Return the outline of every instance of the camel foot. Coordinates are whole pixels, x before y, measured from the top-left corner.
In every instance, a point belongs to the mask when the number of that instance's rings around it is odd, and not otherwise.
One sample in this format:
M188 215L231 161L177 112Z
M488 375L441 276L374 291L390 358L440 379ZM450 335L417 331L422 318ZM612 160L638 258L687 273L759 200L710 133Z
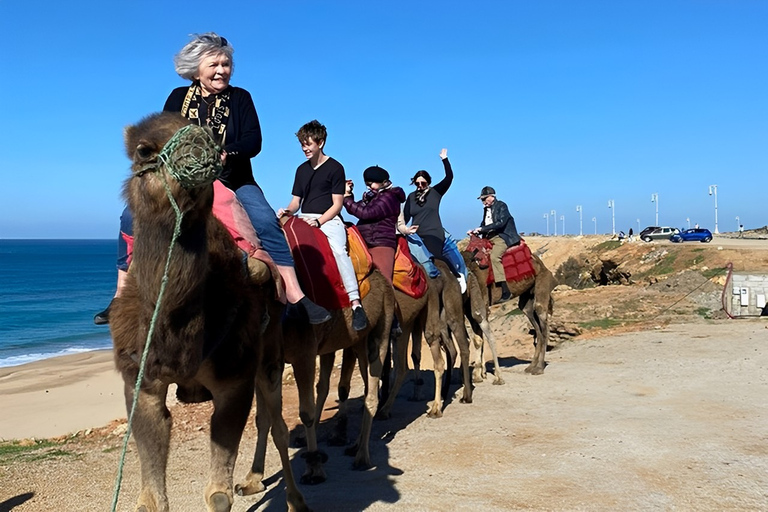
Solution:
M484 376L483 376L481 371L477 368L475 368L472 373L472 382L475 383L482 383L484 379Z
M353 469L362 471L367 470L372 468L373 466L370 460L364 457L360 457L359 459L356 458L352 465Z
M543 374L544 370L544 368L543 368L532 364L527 367L526 366L525 373L527 373L533 375L539 375Z
M221 492L217 492L210 496L209 501L209 512L229 512L231 509L232 503L229 497L226 493Z
M428 404L427 413L427 417L435 419L443 417L442 408L442 403L437 403L431 402L433 403Z
M320 451L315 452L306 452L300 456L306 460L306 468L304 473L300 479L300 483L308 485L316 485L326 481L327 477L322 466L328 459L328 455Z
M307 506L301 493L297 491L294 493L287 492L287 506L288 512L312 512L312 510Z
M498 376L495 376L495 377L492 384L495 385L504 385L505 383L505 382L502 377Z
M266 491L266 488L261 479L261 477L252 473L249 473L244 482L240 484L235 484L235 493L240 496L247 496Z

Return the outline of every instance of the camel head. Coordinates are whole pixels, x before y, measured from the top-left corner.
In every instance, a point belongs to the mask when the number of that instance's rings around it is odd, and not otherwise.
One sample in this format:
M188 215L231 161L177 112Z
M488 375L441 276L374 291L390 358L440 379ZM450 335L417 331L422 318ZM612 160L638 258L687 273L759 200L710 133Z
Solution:
M470 235L470 240L466 248L466 250L472 255L472 259L476 262L481 269L487 269L490 265L490 255L492 244L489 240L474 235Z
M143 208L149 208L148 214L156 214L170 207L168 193L172 194L181 211L185 212L212 204L212 183L221 172L220 150L213 140L208 129L189 124L188 120L177 113L163 112L147 116L138 123L125 129L124 136L127 156L132 160L131 175L125 185L125 196L135 215L140 215Z

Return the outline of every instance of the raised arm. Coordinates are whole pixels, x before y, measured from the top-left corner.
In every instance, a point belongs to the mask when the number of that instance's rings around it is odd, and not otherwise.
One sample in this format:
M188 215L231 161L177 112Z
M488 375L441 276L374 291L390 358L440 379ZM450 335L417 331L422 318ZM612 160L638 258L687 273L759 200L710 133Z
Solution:
M440 157L443 163L446 175L444 179L437 184L432 187L435 190L440 193L443 197L450 187L452 183L454 175L452 168L447 156L447 149L443 148L440 154Z

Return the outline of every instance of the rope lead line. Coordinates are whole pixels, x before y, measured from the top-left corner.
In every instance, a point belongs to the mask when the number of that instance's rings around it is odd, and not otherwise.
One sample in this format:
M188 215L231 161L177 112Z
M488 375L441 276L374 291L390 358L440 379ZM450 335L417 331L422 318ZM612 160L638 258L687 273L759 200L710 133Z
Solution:
M141 384L144 374L146 361L151 340L168 279L168 273L173 249L181 231L181 224L183 215L173 197L172 193L163 173L159 173L168 197L176 215L176 221L173 236L169 246L168 253L157 301L152 317L147 336L134 389L134 394L131 409L127 423L127 430L124 437L123 445L119 462L112 504L111 511L115 512L119 496L127 448L132 429L132 422L137 405Z

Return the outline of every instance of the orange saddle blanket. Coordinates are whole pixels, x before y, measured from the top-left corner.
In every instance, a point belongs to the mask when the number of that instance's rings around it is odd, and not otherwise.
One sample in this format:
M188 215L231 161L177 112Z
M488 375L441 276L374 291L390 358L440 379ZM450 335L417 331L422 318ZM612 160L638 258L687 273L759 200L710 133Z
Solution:
M402 236L397 236L398 244L395 255L393 282L393 286L398 290L416 299L420 298L427 292L428 284L426 273L420 265L415 264L409 250L407 239Z
M327 238L321 230L310 226L300 218L292 217L283 226L294 259L296 272L304 292L314 302L328 309L337 310L350 306L350 302L342 281L335 258ZM348 225L347 232L349 254L356 272L361 299L365 297L370 289L370 284L367 278L372 270L372 259L363 240L356 227Z
M503 253L502 258L506 281L516 282L524 280L533 276L536 274L530 249L522 239L519 245L510 247ZM494 280L493 272L490 268L488 279L488 284L492 284Z

